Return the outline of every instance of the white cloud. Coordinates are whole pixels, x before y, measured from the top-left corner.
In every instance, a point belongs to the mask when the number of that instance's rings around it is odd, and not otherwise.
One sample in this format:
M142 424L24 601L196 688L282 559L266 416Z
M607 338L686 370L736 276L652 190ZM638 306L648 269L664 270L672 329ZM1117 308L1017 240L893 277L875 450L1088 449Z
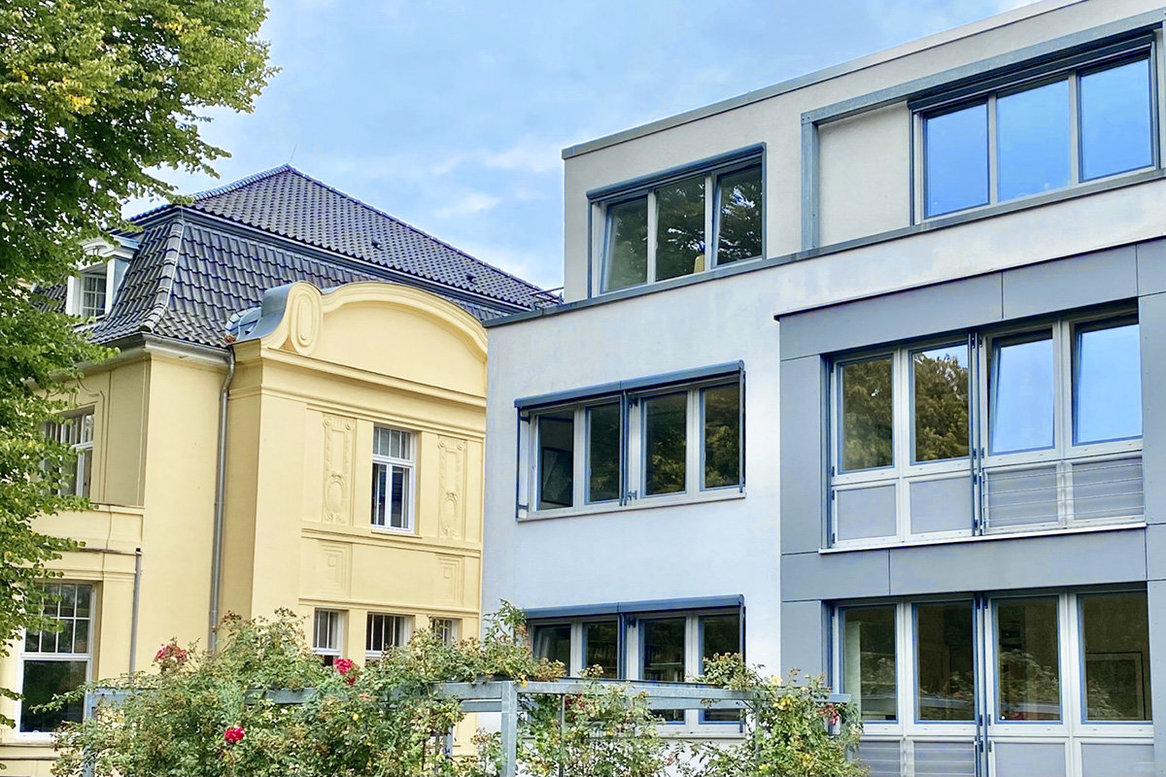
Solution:
M448 205L435 211L435 215L439 218L449 218L457 216L465 216L478 214L493 209L502 201L497 197L479 192L471 192L452 202Z
M482 151L476 155L476 160L488 168L516 171L540 174L559 170L562 164L561 155L562 145L545 141L524 140L505 150L496 152Z

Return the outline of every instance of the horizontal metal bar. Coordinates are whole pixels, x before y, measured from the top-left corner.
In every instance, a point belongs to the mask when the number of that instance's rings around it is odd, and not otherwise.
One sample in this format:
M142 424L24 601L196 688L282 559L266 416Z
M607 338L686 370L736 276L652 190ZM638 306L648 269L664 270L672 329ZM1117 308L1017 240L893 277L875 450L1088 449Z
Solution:
M604 615L628 614L682 610L738 608L744 605L744 595L733 595L615 602L573 606L538 608L531 608L524 611L528 621Z
M591 202L631 193L638 189L644 189L671 180L709 171L718 167L759 162L765 149L764 144L755 144L746 147L676 166L657 172L591 190L586 195Z
M593 385L569 390L525 397L516 399L514 403L516 408L523 410L560 404L573 401L669 385L738 374L744 370L744 362L733 362L683 370L620 381Z

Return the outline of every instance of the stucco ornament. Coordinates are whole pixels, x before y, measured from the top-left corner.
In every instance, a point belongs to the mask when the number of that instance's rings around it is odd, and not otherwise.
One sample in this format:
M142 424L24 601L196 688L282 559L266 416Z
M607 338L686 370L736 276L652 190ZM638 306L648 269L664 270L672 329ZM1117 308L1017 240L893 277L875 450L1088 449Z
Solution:
M302 355L308 355L315 346L322 324L322 310L319 292L311 287L297 285L292 291L287 307L289 314L289 340L293 350Z

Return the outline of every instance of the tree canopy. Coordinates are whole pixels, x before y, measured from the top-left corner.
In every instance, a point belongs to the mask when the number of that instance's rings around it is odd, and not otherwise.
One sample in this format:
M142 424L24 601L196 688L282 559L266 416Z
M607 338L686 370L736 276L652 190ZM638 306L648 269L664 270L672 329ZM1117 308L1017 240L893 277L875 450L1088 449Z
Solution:
M41 627L37 581L45 576L45 565L72 544L34 531L34 517L81 506L84 501L59 494L58 473L73 455L69 447L46 439L43 426L69 404L68 391L84 365L106 359L111 353L90 343L78 321L60 309L59 298L38 291L58 287L84 262L83 240L133 228L122 221L119 210L128 197L171 197L173 188L155 175L158 167L213 173L211 163L227 153L203 141L199 129L209 108L249 111L273 71L267 64L268 46L257 37L267 9L260 0L8 0L0 6L0 550L0 650L23 627Z

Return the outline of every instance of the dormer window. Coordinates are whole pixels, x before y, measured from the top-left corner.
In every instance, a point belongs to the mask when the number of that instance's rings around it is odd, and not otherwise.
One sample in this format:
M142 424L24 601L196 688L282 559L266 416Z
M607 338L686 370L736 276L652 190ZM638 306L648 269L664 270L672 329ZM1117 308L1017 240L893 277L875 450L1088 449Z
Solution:
M86 320L103 317L110 312L116 291L137 246L137 242L131 238L117 237L113 244L100 239L87 242L83 246L92 263L80 267L76 275L69 277L66 292L66 311L70 314Z
M84 272L80 277L80 288L79 303L77 312L79 316L86 319L104 316L108 312L107 303L109 296L107 292L108 272L106 263L103 263L96 268L92 268Z

